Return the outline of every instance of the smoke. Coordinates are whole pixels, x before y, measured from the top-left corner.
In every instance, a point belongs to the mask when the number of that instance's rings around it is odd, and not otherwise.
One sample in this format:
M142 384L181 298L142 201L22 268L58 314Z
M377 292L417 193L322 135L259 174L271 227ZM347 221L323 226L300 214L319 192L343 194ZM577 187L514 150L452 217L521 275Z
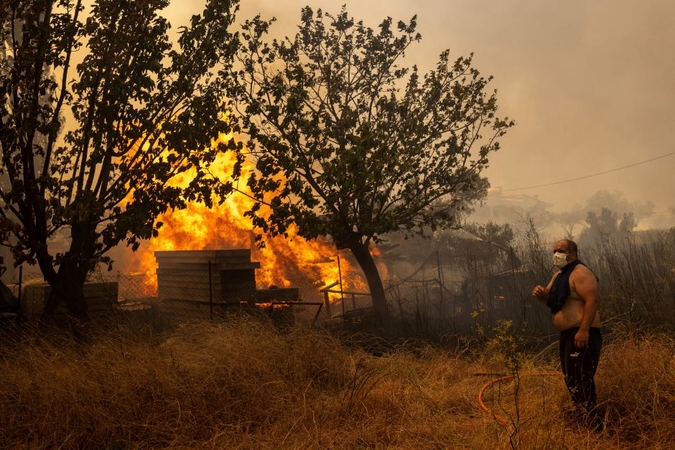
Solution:
M288 0L281 2L266 0L245 0L241 4L240 19L249 18L258 13L267 18L277 17L273 31L278 37L295 35L303 5L337 14L344 3L350 14L374 29L386 16L406 21L416 14L422 41L409 52L406 63L418 65L423 72L432 69L441 51L449 47L454 58L474 53L474 65L485 75L495 76L492 85L497 90L501 114L516 120L517 124L502 141L502 150L492 156L490 166L485 173L493 186L508 192L530 195L552 204L555 211L564 211L584 202L599 190L623 192L631 202L652 202L660 214L675 225L672 170L675 166L675 148L670 133L675 112L675 92L672 81L675 70L675 27L670 26L675 13L675 3L668 0L637 2L630 0L572 0L565 2L533 0L456 0L441 2L429 0L405 1ZM192 0L173 3L166 11L175 28L201 9L204 1Z

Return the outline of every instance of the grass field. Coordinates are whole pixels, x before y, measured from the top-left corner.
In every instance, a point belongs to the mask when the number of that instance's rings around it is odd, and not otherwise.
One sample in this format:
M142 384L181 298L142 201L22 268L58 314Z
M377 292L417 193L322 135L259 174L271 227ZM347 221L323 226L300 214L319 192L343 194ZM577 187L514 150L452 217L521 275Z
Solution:
M4 335L0 355L0 448L5 449L492 449L510 448L533 449L667 449L675 443L675 339L671 336L625 329L607 334L596 382L606 429L599 433L578 425L558 369L555 344L529 351L527 343L515 349L469 342L433 346L415 341L397 342L375 357L365 336L337 336L324 331L299 328L281 334L271 325L250 318L231 321L193 323L159 336L118 331L101 334L89 345L76 345L67 337L37 338L23 337L19 343ZM483 388L483 410L477 398ZM494 382L505 375L515 377Z

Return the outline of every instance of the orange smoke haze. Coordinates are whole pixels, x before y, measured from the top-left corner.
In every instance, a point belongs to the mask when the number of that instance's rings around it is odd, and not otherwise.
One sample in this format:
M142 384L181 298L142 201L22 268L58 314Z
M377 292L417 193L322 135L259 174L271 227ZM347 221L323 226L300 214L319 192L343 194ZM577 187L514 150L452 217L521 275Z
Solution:
M350 252L337 250L334 244L325 239L308 241L298 235L294 225L289 230L288 237L278 237L267 239L264 248L256 248L251 220L243 214L252 207L254 201L241 193L235 192L222 203L209 208L200 203L190 203L186 209L169 212L158 218L163 223L158 237L144 243L132 258L138 261L138 271L146 274L144 284L149 296L157 293L156 274L157 263L154 255L156 251L179 250L207 250L243 248L252 250L252 260L260 263L260 268L256 270L256 283L259 290L271 287L300 287L301 291L319 296L321 287L342 280L343 289L367 291L366 285L361 281L360 270L351 260ZM232 153L220 154L210 169L221 181L229 179L236 158ZM245 180L253 169L252 163L246 162L242 170L241 180ZM187 173L175 182L180 185L189 182L192 174ZM245 181L236 186L236 189L244 190Z

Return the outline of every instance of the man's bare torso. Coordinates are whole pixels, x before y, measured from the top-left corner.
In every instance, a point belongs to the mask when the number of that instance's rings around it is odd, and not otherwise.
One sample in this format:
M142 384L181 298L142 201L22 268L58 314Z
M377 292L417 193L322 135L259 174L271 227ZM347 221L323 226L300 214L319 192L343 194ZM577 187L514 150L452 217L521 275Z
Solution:
M570 295L564 302L560 311L553 315L553 323L556 328L561 331L580 326L582 321L584 310L584 303L578 295L574 286L574 276L571 276L570 279ZM594 327L600 327L601 324L599 312L597 312L591 326ZM587 271L591 270L579 264L574 270L572 275L578 270ZM583 274L587 276L590 274Z

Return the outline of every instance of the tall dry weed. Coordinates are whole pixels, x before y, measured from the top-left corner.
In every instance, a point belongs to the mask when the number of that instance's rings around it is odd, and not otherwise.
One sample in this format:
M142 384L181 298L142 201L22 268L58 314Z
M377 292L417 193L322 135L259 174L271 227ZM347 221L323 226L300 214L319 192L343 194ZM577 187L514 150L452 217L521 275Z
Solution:
M608 335L597 378L599 399L607 420L607 430L598 434L576 423L560 376L554 356L524 354L511 379L492 384L484 396L489 412L480 409L477 393L495 378L494 371L510 369L493 365L500 358L475 358L480 349L457 352L418 342L390 347L374 356L358 342L317 330L296 328L281 333L268 323L246 318L225 322L204 322L185 325L152 342L135 333L103 333L87 346L79 346L64 338L26 340L0 351L0 448L7 449L363 449L517 448L522 449L585 448L589 449L668 448L675 436L675 382L673 374L673 337L666 335ZM506 418L504 423L495 419L496 415Z
M641 333L629 328L615 331L609 344L605 346L601 359L598 389L602 392L603 405L608 426L612 428L617 438L626 445L635 448L668 448L675 440L675 339L672 335L652 332Z

